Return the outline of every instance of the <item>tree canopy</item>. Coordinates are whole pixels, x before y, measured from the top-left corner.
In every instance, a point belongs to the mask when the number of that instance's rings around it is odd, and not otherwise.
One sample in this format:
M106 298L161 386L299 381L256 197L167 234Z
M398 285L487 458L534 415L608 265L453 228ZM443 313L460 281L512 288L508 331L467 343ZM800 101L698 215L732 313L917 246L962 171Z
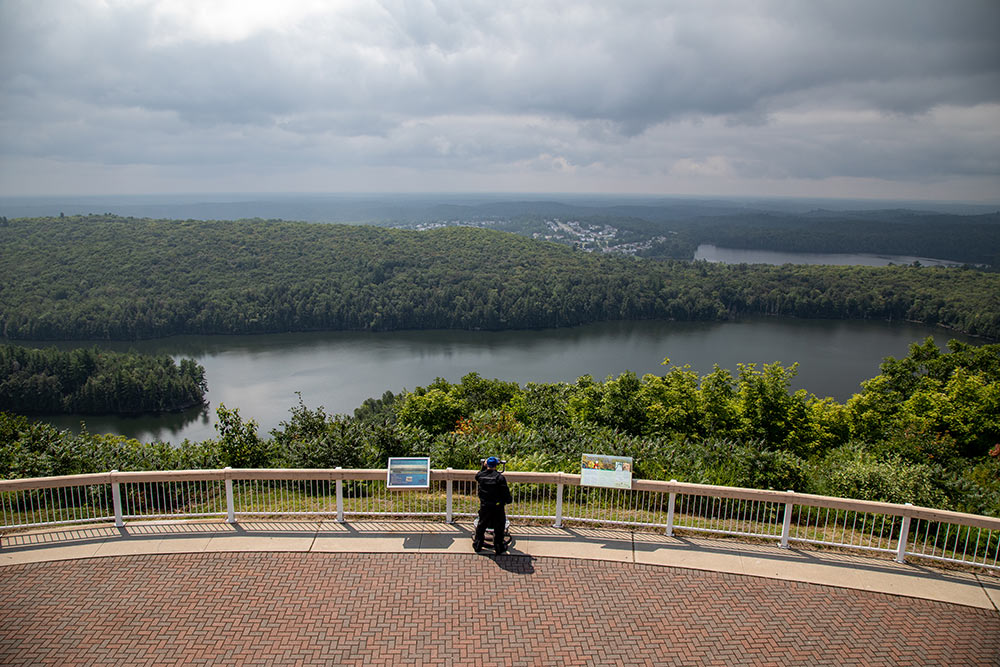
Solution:
M177 365L171 357L109 352L96 349L80 348L68 351L52 348L41 350L9 345L0 345L0 409L25 414L39 413L122 414L153 413L181 410L204 404L204 396L207 389L204 368L189 359L182 359Z
M733 266L685 261L656 261L588 253L503 232L457 227L420 232L370 227L254 220L229 222L143 220L103 216L19 219L0 229L0 334L11 339L140 339L180 334L263 333L314 330L386 330L414 328L508 329L568 326L598 321L639 319L714 320L753 315L848 319L910 320L992 338L1000 338L1000 275L967 269L931 267L793 266Z

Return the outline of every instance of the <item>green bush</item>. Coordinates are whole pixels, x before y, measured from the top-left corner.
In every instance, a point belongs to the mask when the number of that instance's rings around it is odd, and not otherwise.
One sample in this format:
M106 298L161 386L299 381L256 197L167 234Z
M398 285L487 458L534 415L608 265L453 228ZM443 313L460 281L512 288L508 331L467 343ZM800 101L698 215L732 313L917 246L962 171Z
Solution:
M433 434L445 433L454 429L459 419L469 413L468 407L463 400L455 396L452 392L434 387L421 394L413 393L408 395L399 408L397 414L400 421L405 424L423 429Z
M866 500L946 508L951 505L946 491L948 472L941 466L909 462L896 455L880 458L856 444L844 446L830 453L819 467L817 478L818 491L826 495Z
M237 407L231 410L220 404L216 411L218 419L215 427L220 436L219 441L223 464L236 468L256 468L265 467L270 460L267 443L261 439L257 432L257 424L253 419L243 423Z
M792 489L800 491L808 489L806 462L791 452L771 449L761 442L745 443L729 440L706 440L666 443L654 448L652 460L657 462L659 470L649 470L656 478L669 479L692 483L780 490Z

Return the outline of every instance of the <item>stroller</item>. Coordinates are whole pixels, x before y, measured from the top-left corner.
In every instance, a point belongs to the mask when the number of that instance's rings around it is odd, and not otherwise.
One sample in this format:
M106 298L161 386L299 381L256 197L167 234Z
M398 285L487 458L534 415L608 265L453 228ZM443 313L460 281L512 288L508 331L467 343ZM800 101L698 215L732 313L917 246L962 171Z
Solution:
M483 548L495 550L495 531L491 526L485 530ZM505 547L509 547L513 541L512 537L509 530L510 526L510 521L506 518L504 527L503 544ZM506 460L500 460L498 463L498 469L501 473L505 471ZM474 535L479 525L479 516L474 517L473 526ZM481 459L481 467L486 468L486 459Z
M484 539L483 548L495 550L495 537L493 528L487 528L484 535ZM509 531L510 523L509 519L505 521L503 541L504 546L509 547L513 540L513 539ZM473 526L473 532L475 532L478 526L479 520L478 516L474 519Z

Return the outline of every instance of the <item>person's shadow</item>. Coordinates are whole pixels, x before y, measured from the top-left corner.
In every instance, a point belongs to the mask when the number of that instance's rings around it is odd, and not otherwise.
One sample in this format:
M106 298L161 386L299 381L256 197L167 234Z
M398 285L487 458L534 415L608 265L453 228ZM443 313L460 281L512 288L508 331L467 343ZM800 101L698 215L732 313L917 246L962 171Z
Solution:
M534 574L535 570L533 565L534 557L523 554L514 554L507 552L500 555L495 555L491 557L497 566L501 569L515 574L526 575Z
M493 554L487 554L500 569L516 574L523 574L521 575L533 574L535 570L533 565L534 557L527 554L513 552L517 540L512 540L508 545L508 550L499 555Z

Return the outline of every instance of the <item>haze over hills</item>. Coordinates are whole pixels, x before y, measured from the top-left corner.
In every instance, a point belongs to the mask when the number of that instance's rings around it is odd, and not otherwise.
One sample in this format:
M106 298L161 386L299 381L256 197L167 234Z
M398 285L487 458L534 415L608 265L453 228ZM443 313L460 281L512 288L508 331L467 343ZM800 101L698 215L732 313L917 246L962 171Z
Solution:
M231 220L246 218L284 219L317 222L421 222L458 217L532 215L592 216L611 215L661 221L747 213L834 214L905 209L918 212L963 215L987 214L1000 211L1000 203L980 203L933 201L805 198L700 197L666 197L662 196L492 193L470 194L429 193L368 194L360 193L325 194L313 193L205 193L195 194L57 196L0 196L0 214L10 218L101 213L162 219L208 219Z
M934 259L981 266L1000 266L1000 205L882 200L666 197L610 195L436 194L219 194L68 197L0 197L0 214L8 218L112 214L117 216L169 220L227 220L256 219L377 225L422 230L444 226L473 226L511 232L541 240L563 243L588 251L615 252L657 259L693 259L700 244L742 249L805 253L873 253Z

